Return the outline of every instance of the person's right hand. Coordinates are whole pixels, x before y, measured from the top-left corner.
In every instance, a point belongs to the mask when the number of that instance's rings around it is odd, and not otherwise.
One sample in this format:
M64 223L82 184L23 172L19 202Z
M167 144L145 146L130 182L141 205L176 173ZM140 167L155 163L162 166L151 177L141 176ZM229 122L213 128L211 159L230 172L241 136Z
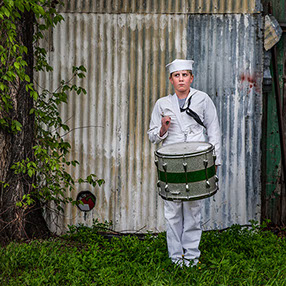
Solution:
M167 116L163 116L161 120L161 123L160 136L162 136L166 133L170 126L171 121L171 117Z

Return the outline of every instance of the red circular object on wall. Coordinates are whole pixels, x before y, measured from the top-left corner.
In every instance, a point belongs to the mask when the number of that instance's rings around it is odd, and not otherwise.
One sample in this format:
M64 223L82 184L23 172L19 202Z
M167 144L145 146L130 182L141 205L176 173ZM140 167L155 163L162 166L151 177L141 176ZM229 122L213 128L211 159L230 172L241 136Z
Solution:
M96 201L96 197L89 191L81 191L77 196L77 201L81 202L82 203L77 204L78 208L82 211L86 212L90 211L94 208Z

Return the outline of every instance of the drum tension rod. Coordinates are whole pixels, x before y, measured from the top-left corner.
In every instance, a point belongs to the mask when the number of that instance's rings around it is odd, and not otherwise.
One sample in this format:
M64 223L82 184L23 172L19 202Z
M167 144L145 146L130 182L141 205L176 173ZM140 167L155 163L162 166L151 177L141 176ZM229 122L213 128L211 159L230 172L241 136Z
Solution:
M166 182L165 187L165 191L168 192L169 190L168 189L167 174L167 164L165 161L162 165L163 169L164 169L165 177L165 184Z
M203 160L204 165L205 169L206 183L206 187L209 188L210 188L210 183L209 183L207 171L208 161L206 158L205 160Z
M160 187L159 173L158 165L158 161L156 158L155 161L154 160L157 170L157 177L158 175L157 187Z
M158 167L158 160L156 158L155 161L154 160L156 167Z
M215 174L214 178L216 183L220 180L219 179L217 175ZM213 152L213 157L214 163L215 165L216 157L216 156Z
M189 189L188 181L187 174L187 162L183 162L184 171L185 171L186 186L186 190L188 193Z
M213 154L213 159L215 163L216 157L216 156L217 155Z

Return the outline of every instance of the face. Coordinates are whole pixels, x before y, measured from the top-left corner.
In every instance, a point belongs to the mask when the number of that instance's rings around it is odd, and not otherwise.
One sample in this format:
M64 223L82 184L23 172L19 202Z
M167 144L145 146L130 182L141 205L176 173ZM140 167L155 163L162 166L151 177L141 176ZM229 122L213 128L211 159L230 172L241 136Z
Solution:
M181 70L183 71L179 71L173 72L169 78L169 79L171 83L174 87L175 91L181 93L187 92L190 88L190 86L192 82L194 77L190 73L190 72L186 70Z

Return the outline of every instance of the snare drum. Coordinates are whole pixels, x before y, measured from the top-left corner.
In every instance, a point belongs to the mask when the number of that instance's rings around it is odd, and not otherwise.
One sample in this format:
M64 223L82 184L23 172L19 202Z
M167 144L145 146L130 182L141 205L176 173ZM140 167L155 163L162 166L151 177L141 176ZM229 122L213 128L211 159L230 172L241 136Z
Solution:
M166 200L181 200L183 201L204 199L213 195L218 191L218 177L216 176L214 148L212 144L204 142L183 142L164 146L155 151L155 162L158 173L158 180L157 185L159 189L159 195Z

